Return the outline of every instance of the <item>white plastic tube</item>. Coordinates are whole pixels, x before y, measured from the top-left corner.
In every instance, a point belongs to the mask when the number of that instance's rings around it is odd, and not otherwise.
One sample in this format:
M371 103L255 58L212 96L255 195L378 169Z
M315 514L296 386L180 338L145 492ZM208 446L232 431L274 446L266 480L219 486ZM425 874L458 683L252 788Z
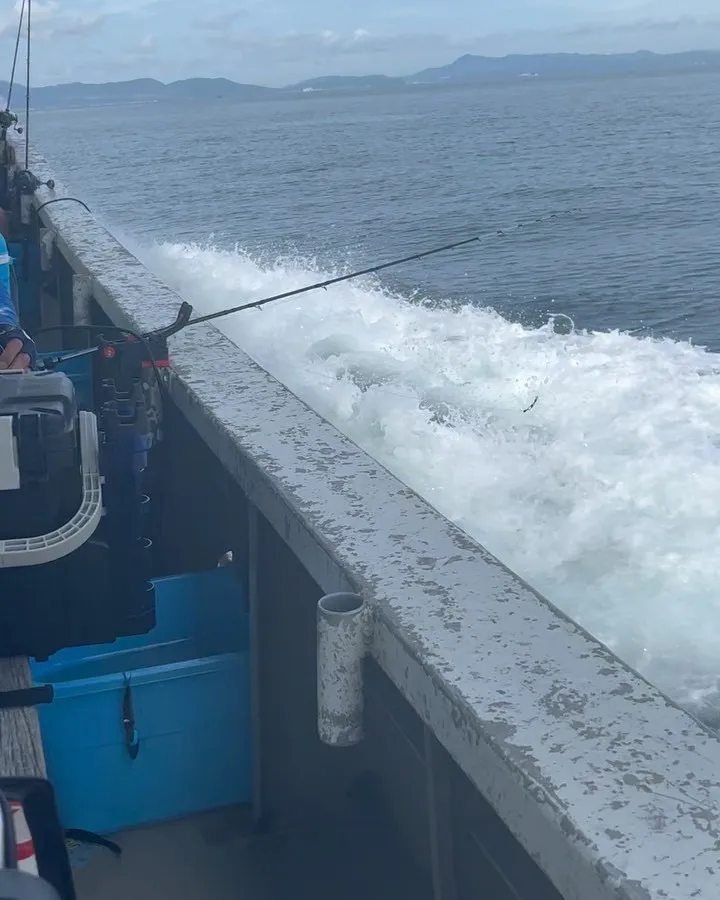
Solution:
M363 739L363 722L364 700L362 663L368 646L369 617L366 605L359 595L352 593L335 593L324 596L318 603L317 616L318 643L317 654L318 731L322 743L338 747L355 745Z

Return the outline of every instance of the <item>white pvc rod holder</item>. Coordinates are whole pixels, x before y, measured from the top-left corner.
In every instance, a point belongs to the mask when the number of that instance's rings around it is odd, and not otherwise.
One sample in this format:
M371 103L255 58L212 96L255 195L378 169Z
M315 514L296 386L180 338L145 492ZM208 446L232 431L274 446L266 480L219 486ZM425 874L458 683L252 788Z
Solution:
M353 746L363 739L364 692L363 677L363 659L367 651L369 622L367 606L360 595L348 592L325 595L319 602L317 609L317 668L318 724L319 737L323 743L336 747Z

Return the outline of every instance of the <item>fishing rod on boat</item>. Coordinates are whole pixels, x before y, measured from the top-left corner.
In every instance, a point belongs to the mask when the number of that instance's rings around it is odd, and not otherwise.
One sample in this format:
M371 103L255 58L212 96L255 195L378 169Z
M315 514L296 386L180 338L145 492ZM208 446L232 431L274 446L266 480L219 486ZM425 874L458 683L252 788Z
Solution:
M162 365L167 366L167 339L192 325L206 323L244 310L261 308L268 304L319 289L325 289L336 284L382 271L409 262L468 246L495 236L504 236L512 231L555 219L564 214L569 215L580 210L570 209L561 213L555 212L527 222L517 223L509 229L496 229L386 262L378 264L248 303L192 318L193 307L185 301L181 304L176 319L171 325L142 335L116 326L63 326L99 333L113 330L124 335L132 341L139 342L146 352L151 366L158 376L156 360L152 347L153 343L162 354ZM46 358L43 363L48 370L54 368L67 360L99 352L107 353L116 351L113 345L104 344ZM529 412L538 402L539 395L532 402L523 412Z
M27 6L27 40L26 63L26 88L25 103L26 107L25 126L25 170L29 172L29 162L30 112L30 83L31 61L31 6L32 0L26 0Z
M144 334L125 328L113 325L89 325L81 324L50 326L35 331L36 336L47 332L68 330L81 331L99 336L99 342L94 346L46 356L42 361L42 366L45 371L51 371L64 362L94 354L99 353L107 360L114 360L119 367L121 376L124 368L133 368L139 365L145 368L152 368L161 390L165 387L158 369L169 367L167 339L182 330L191 322L192 306L183 300L180 307L175 321L170 325ZM105 336L108 332L123 336L121 342L107 340Z
M20 43L22 32L22 28L26 4L26 0L22 0L14 53L5 111L0 111L0 131L4 140L8 128L15 126L16 131L21 135L23 131L22 126L18 126L18 117L10 111L11 102Z
M325 289L336 284L382 271L399 265L457 249L497 236L504 236L513 231L554 219L563 214L571 214L578 211L570 209L562 213L553 213L525 223L518 223L509 229L497 229L400 258L311 284L307 286L284 292L261 299L190 319L183 327L207 322L245 310L261 308L268 304L319 289Z
M5 111L0 109L0 140L5 141L8 129L12 127L19 134L24 134L24 169L19 169L14 175L14 186L22 194L31 195L41 186L46 186L52 191L55 186L53 179L42 181L29 170L30 145L29 140L30 114L30 89L32 30L32 0L22 0ZM24 128L18 125L18 116L10 110L23 26L26 10L27 12L26 41L25 123ZM62 197L47 202L58 202Z

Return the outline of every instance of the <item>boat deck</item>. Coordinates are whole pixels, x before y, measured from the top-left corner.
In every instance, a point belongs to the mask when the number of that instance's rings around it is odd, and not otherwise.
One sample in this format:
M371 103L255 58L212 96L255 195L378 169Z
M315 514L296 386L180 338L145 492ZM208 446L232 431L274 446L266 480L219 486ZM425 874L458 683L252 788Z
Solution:
M90 852L86 863L73 869L78 900L155 900L159 897L175 900L282 900L289 897L311 897L316 900L394 900L398 897L411 897L415 900L430 900L431 892L426 879L413 877L413 870L391 829L346 816L311 817L286 824L265 835L252 835L247 809L234 808L155 826L128 831L114 838L124 850L120 859L103 847L81 848Z
M45 776L45 762L37 713L34 708L21 708L19 709L0 709L0 774L8 777L31 776ZM32 686L32 680L27 659L23 658L0 659L0 692L23 690Z
M307 896L317 900L395 900L398 896L429 900L433 892L426 876L415 868L389 819L371 804L358 810L355 806L329 813L301 809L291 820L274 823L266 833L253 833L249 808L229 808L180 820L128 831L112 838L123 848L120 859L104 847L81 845L70 852L78 900L155 900L159 897L175 900L279 900L292 896ZM0 710L0 772L6 776L45 776L45 763L36 709ZM0 690L17 690L32 686L27 659L0 659Z

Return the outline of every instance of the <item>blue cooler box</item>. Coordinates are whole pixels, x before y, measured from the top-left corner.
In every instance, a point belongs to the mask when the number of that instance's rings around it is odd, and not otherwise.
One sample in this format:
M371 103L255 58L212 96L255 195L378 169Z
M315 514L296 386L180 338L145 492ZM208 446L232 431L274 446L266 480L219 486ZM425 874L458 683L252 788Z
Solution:
M247 607L235 575L229 567L155 580L157 626L147 635L120 639L111 644L67 649L32 667L35 683L54 684L55 700L38 708L49 777L55 789L61 820L66 828L79 828L103 834L250 800L252 791L250 692ZM132 731L123 724L128 696L132 702L138 754L133 759Z

